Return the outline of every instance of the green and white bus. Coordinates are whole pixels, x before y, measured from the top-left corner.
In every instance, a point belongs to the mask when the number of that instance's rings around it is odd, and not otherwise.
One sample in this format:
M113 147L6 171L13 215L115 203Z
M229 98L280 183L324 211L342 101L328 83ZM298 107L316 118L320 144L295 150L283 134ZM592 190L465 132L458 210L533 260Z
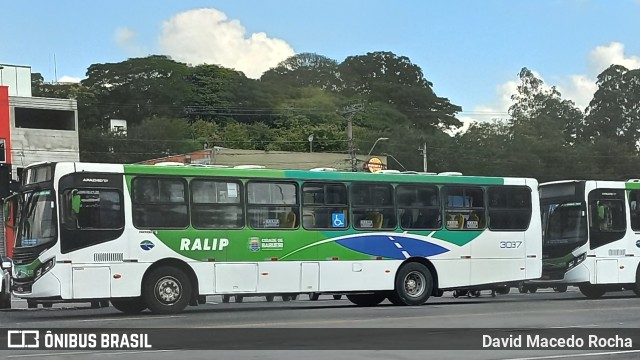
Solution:
M360 173L329 171L274 170L248 167L242 168L74 163L45 163L26 167L17 201L16 245L14 253L13 294L32 301L111 301L115 308L132 314L148 308L154 313L174 313L203 302L206 295L294 295L304 293L346 294L349 300L360 306L375 306L386 299L397 305L420 305L431 296L441 296L445 290L503 284L541 277L541 226L536 179L389 173Z
M559 291L566 291L568 285L579 286L580 291L588 298L599 298L607 292L626 289L635 291L640 296L640 198L640 180L620 181L576 181L547 182L540 185L543 232L543 269L541 279L527 282L524 290L534 290L538 287L552 287Z

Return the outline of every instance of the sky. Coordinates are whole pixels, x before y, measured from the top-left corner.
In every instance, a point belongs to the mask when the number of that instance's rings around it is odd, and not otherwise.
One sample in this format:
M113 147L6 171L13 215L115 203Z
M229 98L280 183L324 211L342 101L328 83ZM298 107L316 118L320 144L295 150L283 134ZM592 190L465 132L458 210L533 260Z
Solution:
M432 82L436 95L447 98L464 110L457 116L465 122L505 117L518 83L518 73L524 67L529 68L549 86L556 86L564 97L572 100L584 110L596 89L596 76L613 63L632 69L640 68L640 0L457 0L441 1L407 0L395 2L380 0L328 0L312 2L287 0L210 0L169 0L51 1L21 0L2 3L3 19L0 23L0 63L32 66L32 72L40 72L47 81L80 81L91 64L123 61L129 58L158 54L168 55L175 60L195 65L204 63L217 64L242 71L249 77L259 78L262 73L292 55L307 52L323 55L341 62L347 57L375 51L389 51L408 58L422 69L426 79Z

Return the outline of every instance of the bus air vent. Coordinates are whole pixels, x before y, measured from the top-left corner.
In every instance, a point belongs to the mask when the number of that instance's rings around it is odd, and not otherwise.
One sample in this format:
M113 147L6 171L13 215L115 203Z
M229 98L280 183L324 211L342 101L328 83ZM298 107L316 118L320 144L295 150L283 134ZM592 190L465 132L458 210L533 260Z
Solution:
M123 253L94 253L94 261L97 262L122 262L123 260Z
M609 249L609 256L625 256L626 250L627 249Z

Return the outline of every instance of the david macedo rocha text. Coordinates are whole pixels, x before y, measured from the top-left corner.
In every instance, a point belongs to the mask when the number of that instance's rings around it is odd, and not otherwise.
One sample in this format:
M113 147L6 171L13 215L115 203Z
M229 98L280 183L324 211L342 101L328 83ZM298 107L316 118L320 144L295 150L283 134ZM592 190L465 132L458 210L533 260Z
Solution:
M572 335L565 337L547 337L536 334L519 335L510 335L507 337L494 337L485 334L483 337L483 348L503 349L522 348L618 348L633 348L633 342L631 338L616 335L612 337L603 337L596 335L590 335L583 337Z

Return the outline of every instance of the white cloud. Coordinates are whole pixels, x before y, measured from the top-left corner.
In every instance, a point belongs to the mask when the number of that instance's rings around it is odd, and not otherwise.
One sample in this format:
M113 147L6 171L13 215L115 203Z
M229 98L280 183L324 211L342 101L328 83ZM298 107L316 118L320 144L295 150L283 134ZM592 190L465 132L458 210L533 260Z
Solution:
M586 75L571 75L561 80L557 87L563 98L573 100L577 107L583 110L587 107L597 89L596 80Z
M164 22L159 41L161 51L176 60L192 64L216 64L244 72L247 77L254 78L259 78L263 72L276 65L283 60L295 54L291 46L283 40L269 37L265 32L254 33L247 36L245 29L238 20L229 20L224 13L212 8L206 8L187 11L178 14Z
M625 56L624 51L624 44L617 42L611 42L609 45L598 46L591 51L589 55L589 65L593 76L598 74L613 64L621 65L629 69L636 69L640 68L640 56Z
M78 83L82 80L81 78L70 76L65 76L67 75L63 76L58 80L58 82L63 83Z
M144 55L144 50L141 46L137 44L136 39L136 33L132 29L125 27L117 28L114 35L114 37L117 45L122 49L136 56L140 56Z
M613 64L622 65L629 69L640 69L640 56L625 55L624 44L617 42L612 42L606 45L597 46L590 52L586 60L589 66L589 74L576 74L561 76L556 84L549 84L545 82L544 88L549 90L549 86L555 85L563 98L572 100L580 109L585 110L597 89L596 80L598 74ZM492 103L475 106L472 111L467 113L470 119L478 121L487 121L496 118L506 118L508 109L512 104L511 95L516 93L519 80L511 80L496 86L496 100ZM542 75L534 71L534 75L539 79L544 80Z

